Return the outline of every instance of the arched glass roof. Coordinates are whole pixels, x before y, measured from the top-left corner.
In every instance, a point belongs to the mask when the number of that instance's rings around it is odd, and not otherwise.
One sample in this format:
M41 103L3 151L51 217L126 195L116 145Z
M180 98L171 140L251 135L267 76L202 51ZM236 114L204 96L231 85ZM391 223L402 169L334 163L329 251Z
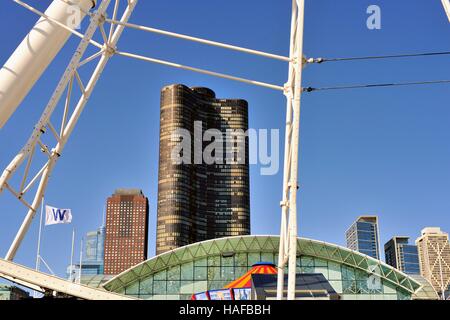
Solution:
M215 239L197 243L175 249L154 257L135 266L119 274L103 285L106 290L116 292L139 279L142 279L161 270L174 266L189 262L212 255L251 252L278 252L279 242L279 236L255 236L240 236ZM347 248L324 242L303 238L297 238L297 256L310 256L334 262L365 271L366 273L376 275L395 286L407 291L412 295L416 294L423 286L419 281L378 260Z

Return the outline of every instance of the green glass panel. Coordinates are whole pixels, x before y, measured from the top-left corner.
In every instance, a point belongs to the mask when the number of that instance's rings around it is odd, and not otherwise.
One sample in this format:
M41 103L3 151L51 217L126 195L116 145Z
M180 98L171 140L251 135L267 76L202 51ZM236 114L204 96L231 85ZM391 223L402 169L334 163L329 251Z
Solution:
M199 251L200 249L201 247L204 251L209 252L210 249L213 243L213 241L206 241L208 242L204 242L200 244L199 245Z
M240 253L235 255L235 265L241 267L247 267L248 265L247 257L247 253Z
M219 267L208 267L208 281L221 280L221 268Z
M208 267L212 266L217 267L221 266L220 265L220 256L209 256L208 259Z
M126 295L138 295L139 293L139 281L137 281L126 287L125 292Z
M270 238L269 236L265 241L262 247L265 250L267 250L274 251L279 249L277 248L273 245L273 243Z
M222 289L227 285L227 281L211 281L209 282L208 283L208 290L213 290Z
M195 253L194 257L199 258L199 257L203 257L207 256L207 252L205 248L201 245L198 245L198 248L196 252Z
M209 255L217 255L221 253L220 249L217 244L216 241L213 241L210 249L208 252Z
M153 277L151 276L141 281L140 286L140 294L143 295L149 295L153 294Z
M314 265L314 258L307 256L302 256L301 259L301 266L304 267L313 267Z
M232 256L230 257L221 257L221 266L226 266L230 267L234 266L234 257Z
M253 241L253 237L243 237L242 239L245 245L245 250L247 251L250 247L250 246Z
M369 279L369 274L368 276L367 272L357 269L355 269L355 276L356 280L362 280L367 281L368 277Z
M344 265L342 265L342 279L345 280L354 280L356 279L355 272L354 268L349 267Z
M234 267L226 267L222 266L221 269L221 280L223 280L230 281L235 280L235 272Z
M227 241L226 241L224 246L220 248L221 250L221 252L234 252L234 248L229 241L228 239Z
M314 273L314 269L316 269L312 266L307 266L309 267L300 267L299 269L301 273Z
M397 299L400 300L411 300L411 295L405 291L401 290L398 290L397 293Z
M207 265L207 258L200 258L202 259L198 259L194 261L194 266L202 266L206 267Z
M139 275L141 277L142 277L150 273L151 271L151 270L147 264L144 264L142 269Z
M169 257L167 264L168 265L176 265L180 263L180 258L179 260L177 256L175 255L177 254L171 254Z
M356 285L356 281L354 280L344 280L342 281L343 289L343 293L353 294L357 293Z
M254 251L258 251L261 250L261 246L255 237L254 239L253 237L253 241L250 244L249 249Z
M154 269L157 270L164 268L166 266L162 259L161 258L157 258L156 263L155 261Z
M195 258L196 257L196 253L198 249L199 248L195 247L196 246L192 247L186 248L186 252L184 253L182 258L184 262L186 260L191 260Z
M182 265L181 266L181 280L190 280L194 279L194 267L192 262L190 262Z
M356 292L360 294L369 294L369 290L367 281L356 281Z
M314 273L319 273L323 274L326 279L330 279L329 278L328 268L323 266L316 266L314 269Z
M232 247L233 250L231 251L235 252L238 245L240 239L238 238L231 238L233 239L229 239L229 242Z
M326 249L326 247L322 245L318 246L316 246L316 250L317 254L318 257L322 257L326 258L328 255Z
M166 270L163 270L154 274L154 280L164 280L168 279L166 277Z
M194 288L194 283L191 281L181 281L180 284L180 294L188 294L193 295L191 294L195 293Z
M342 280L341 269L341 265L337 263L333 262L329 262L328 265L329 279L332 280Z
M195 282L194 283L194 292L196 293L200 292L204 292L204 291L208 290L207 284L209 283L206 281L197 281Z
M246 267L235 267L235 279L236 279L244 275L248 270L248 268Z
M236 251L243 252L247 251L247 246L243 239L241 238L236 246Z
M194 267L194 279L197 280L207 280L207 267Z
M336 292L340 294L341 292L342 294L343 290L342 281L334 280L330 280L329 282L330 284Z
M248 256L248 266L252 266L252 265L260 262L261 260L260 253L249 253Z
M261 261L264 262L274 263L274 254L272 253L261 253Z
M384 293L387 294L396 294L396 286L393 284L385 280L382 281L383 289Z
M153 285L153 291L154 295L165 295L166 293L166 289L167 281L158 281L154 280Z
M317 267L327 267L328 265L327 260L322 259L318 258L315 258L314 260L316 268Z
M133 268L132 270L135 275L138 276L141 274L144 264L140 264L142 265L139 265Z
M167 284L167 294L179 294L180 292L180 281L168 281Z
M167 279L170 280L180 280L180 266L178 265L173 267L172 267L167 270Z

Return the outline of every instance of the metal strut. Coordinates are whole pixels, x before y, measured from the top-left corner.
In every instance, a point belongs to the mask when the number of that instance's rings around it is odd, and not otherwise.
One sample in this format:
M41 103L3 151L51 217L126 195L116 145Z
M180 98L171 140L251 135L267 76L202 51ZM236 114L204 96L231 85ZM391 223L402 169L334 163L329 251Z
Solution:
M282 300L284 296L284 276L286 264L288 266L288 285L287 300L295 300L296 274L297 238L297 200L298 178L298 165L300 122L300 100L302 92L301 83L302 83L303 53L304 13L304 0L292 0L292 9L290 51L289 76L284 92L287 100L284 163L283 192L281 206L281 220L277 290L277 299Z

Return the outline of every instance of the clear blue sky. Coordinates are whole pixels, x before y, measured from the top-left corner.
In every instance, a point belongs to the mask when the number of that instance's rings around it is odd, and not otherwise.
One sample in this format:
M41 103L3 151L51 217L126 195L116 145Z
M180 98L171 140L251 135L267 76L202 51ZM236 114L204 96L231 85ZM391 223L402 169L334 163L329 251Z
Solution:
M302 112L299 211L299 232L302 236L344 245L344 231L359 214L379 214L382 245L393 235L408 235L415 239L424 226L439 226L450 232L450 130L449 85L391 88L313 93L304 96ZM155 247L160 87L173 83L211 87L219 97L247 99L250 106L250 127L284 129L285 99L279 92L114 56L103 75L52 176L46 195L48 204L73 209L74 220L72 226L53 226L45 228L42 250L43 256L59 275L63 275L70 258L71 230L77 228L77 247L82 234L101 225L105 199L118 187L141 188L150 199L149 256L154 255ZM309 57L337 57L450 50L450 25L438 0L354 0L346 1L324 0L307 0L305 50ZM288 54L291 0L227 1L141 0L131 21L137 23L284 55ZM285 63L128 30L119 44L119 49L283 85L286 80L288 67ZM313 86L444 79L450 79L450 57L437 57L365 62L350 62L309 66L305 69L304 86ZM0 170L4 168L26 140L63 71L79 39L72 38L8 123L0 132ZM279 234L282 170L276 176L259 176L259 165L251 167L251 216L253 234ZM36 16L10 1L0 1L0 64L4 63L36 20ZM25 210L5 192L0 197L0 254L4 256L25 214ZM38 225L36 218L15 260L29 266L34 265ZM366 8L376 3L382 8L382 30L373 31L366 29ZM28 0L30 4L45 10L50 0Z

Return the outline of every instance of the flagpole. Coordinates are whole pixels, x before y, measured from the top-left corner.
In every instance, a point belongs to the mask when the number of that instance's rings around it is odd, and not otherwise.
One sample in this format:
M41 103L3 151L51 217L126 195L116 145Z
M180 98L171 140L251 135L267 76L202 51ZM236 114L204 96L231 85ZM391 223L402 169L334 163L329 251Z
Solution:
M72 239L71 255L70 264L70 279L69 277L70 282L73 282L73 274L74 270L73 263L74 250L75 232L75 228L73 228Z
M38 271L39 271L40 267L40 250L41 242L42 230L43 214L44 202L45 200L43 196L41 203L40 221L39 226L38 239L37 248L36 259L35 270ZM33 295L34 298L38 297L37 296L36 292L34 292Z
M80 249L79 266L79 274L78 283L81 284L81 280L82 266L82 258L83 242L83 238L81 238Z

